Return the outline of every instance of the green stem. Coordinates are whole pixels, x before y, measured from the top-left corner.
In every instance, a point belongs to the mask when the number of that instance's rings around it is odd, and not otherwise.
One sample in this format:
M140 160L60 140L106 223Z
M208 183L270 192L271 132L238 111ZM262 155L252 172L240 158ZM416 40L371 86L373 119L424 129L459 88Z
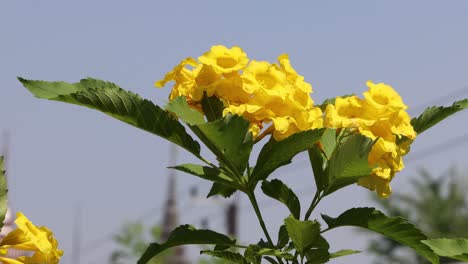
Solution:
M310 206L306 213L304 221L308 220L313 211L323 197L322 197L318 191L315 194Z
M247 194L251 203L254 208L255 212L260 224L263 231L270 245L274 247L273 241L272 240L269 234L264 221L257 202L254 192L253 191Z
M269 234L264 221L258 205L258 203L255 196L254 191L251 191L247 193L247 194L251 203L254 208L255 212L260 224L263 231L269 243L272 247L273 248L275 248L275 246ZM276 257L277 260L282 264L284 263L280 257Z

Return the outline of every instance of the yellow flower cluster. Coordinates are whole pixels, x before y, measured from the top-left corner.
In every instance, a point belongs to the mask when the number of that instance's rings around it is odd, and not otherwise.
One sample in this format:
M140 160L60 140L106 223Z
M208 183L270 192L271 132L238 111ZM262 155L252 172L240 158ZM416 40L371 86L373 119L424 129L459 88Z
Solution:
M408 144L402 145L397 144L399 138L405 137L412 141L416 137L416 133L410 123L410 117L406 111L407 107L403 102L400 96L391 86L381 83L375 84L369 80L367 83L369 90L364 93L364 99L354 96L342 98L337 97L335 103L327 106L325 112L325 126L335 128L353 128L359 133L377 141L373 147L368 157L369 165L374 168L372 174L359 180L359 184L372 190L376 190L379 197L388 197L391 193L390 181L397 172L401 171L404 167L402 158L408 151Z
M63 251L58 249L58 244L51 231L46 227L38 227L33 224L21 213L17 213L17 217L15 221L18 228L9 233L4 239L0 241L0 262L7 264L36 264L40 263L55 264L59 263L60 258L63 254ZM23 256L13 259L5 257L8 253L8 249L16 249L34 253L32 256Z
M223 102L225 107L223 115L230 113L239 115L249 120L251 124L250 130L255 138L266 123L272 123L271 129L273 136L276 140L281 140L296 132L322 127L323 123L321 108L315 107L310 95L312 88L291 66L288 55L284 54L278 57L278 64L274 64L264 61L249 60L245 52L239 47L227 48L223 46L213 46L210 50L198 58L198 61L192 58L186 58L161 80L154 83L158 87L162 87L169 81L175 82L170 95L170 101L180 96L186 96L188 104L202 112L200 103L204 96L215 96Z

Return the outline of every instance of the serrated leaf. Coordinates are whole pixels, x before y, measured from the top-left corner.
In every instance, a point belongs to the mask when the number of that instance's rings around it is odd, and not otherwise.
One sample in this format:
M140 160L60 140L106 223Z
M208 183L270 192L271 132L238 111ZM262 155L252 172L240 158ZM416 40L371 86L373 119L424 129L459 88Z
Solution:
M129 124L166 139L184 148L196 156L200 158L200 146L186 131L184 127L170 114L148 100L141 97L131 92L124 90L115 84L91 78L83 79L78 83L54 82L28 80L21 78L17 79L35 96L39 98L64 102L83 106L100 111L110 116Z
M336 258L350 255L357 254L361 253L362 251L348 249L344 249L330 254L330 258Z
M264 180L262 184L261 188L264 194L272 198L277 200L286 205L291 213L296 219L300 219L300 203L298 198L294 192L286 185L282 181L275 179L271 181Z
M292 216L290 216L284 220L284 221L288 234L296 249L303 257L306 251L312 248L319 238L320 234L320 223L316 221L301 221L296 219Z
M439 264L439 257L433 253L430 248L422 243L421 240L426 240L427 236L404 218L398 217L389 217L374 208L354 208L346 211L336 218L323 215L322 217L328 225L328 229L331 229L343 226L355 226L367 229L383 235L415 250L420 255L429 261L434 264Z
M211 122L222 118L223 116L224 105L222 101L218 98L214 96L210 97L208 97L205 95L202 100L201 103L203 111L209 122Z
M372 173L372 170L368 163L368 155L372 148L374 141L360 134L355 134L348 136L346 140L338 146L336 148L329 160L327 170L328 186L327 184L326 194L329 194L343 187L357 182L359 178L366 176Z
M248 261L240 254L235 252L225 251L216 251L208 250L204 250L199 253L212 256L223 259L224 260L229 262L230 263L235 263L248 264Z
M249 121L237 115L227 115L222 119L194 126L190 126L195 133L217 157L220 162L236 174L241 176L246 168L253 145L252 136L248 129L250 125Z
M411 120L411 124L416 132L420 134L429 128L440 122L446 118L457 112L466 108L468 108L468 98L454 102L451 106L446 107L440 106L437 107L435 106L427 108L420 116Z
M305 131L294 134L283 140L278 142L271 138L269 142L264 145L260 153L256 164L249 180L252 184L256 184L257 182L265 179L275 170L280 167L291 163L292 158L297 155L297 154L310 148L319 140L325 130L326 129L315 129L311 130Z
M423 243L431 248L434 252L436 254L440 256L456 259L461 261L468 262L468 239L447 239L444 238L440 239L423 240L422 243Z
M137 264L145 264L149 262L152 258L167 249L178 246L185 245L226 245L228 246L235 245L235 240L231 239L225 235L209 230L198 230L193 227L189 225L182 225L173 230L169 236L168 240L161 244L153 243L147 248L142 257L138 260Z
M219 169L195 164L182 164L180 165L174 166L169 168L175 169L192 175L193 175L209 181L217 182L229 185L234 184L235 184L232 179L228 176L222 173Z
M215 195L220 195L224 197L225 198L227 198L231 196L237 191L236 189L232 187L218 182L214 182L207 196L207 198L211 197Z
M7 211L8 205L7 193L8 193L7 185L5 168L4 161L4 157L0 155L0 228L2 228L4 224L5 216Z
M172 112L178 117L183 120L186 124L192 125L196 125L205 123L205 121L202 113L201 113L195 109L189 106L184 96L179 96L173 100L168 103L165 107L165 109Z

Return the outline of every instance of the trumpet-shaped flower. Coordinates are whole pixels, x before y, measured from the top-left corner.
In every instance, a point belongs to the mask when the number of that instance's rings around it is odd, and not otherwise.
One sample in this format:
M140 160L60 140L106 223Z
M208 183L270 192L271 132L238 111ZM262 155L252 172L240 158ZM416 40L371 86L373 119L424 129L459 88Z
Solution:
M31 223L23 214L19 212L15 221L18 228L9 233L4 239L0 241L0 261L7 264L34 263L43 263L54 264L59 263L60 257L63 255L63 251L58 249L58 244L51 231L45 227L38 227ZM5 257L7 254L9 249L17 249L33 253L32 256L22 256L15 259Z

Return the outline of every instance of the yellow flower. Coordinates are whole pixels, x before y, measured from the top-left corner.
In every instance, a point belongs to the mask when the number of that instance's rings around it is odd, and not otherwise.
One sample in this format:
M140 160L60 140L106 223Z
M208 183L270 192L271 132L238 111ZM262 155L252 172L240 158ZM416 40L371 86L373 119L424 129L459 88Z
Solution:
M223 46L213 46L210 50L198 58L198 62L190 58L184 60L165 76L163 80L156 82L156 86L160 87L171 81L175 81L169 99L172 100L179 96L185 96L189 105L200 111L200 102L204 96L214 96L220 99L224 105L223 116L229 113L240 115L250 121L250 130L254 137L258 135L265 124L271 124L272 129L268 130L276 140L281 140L297 132L315 128L322 127L323 123L321 110L313 105L313 101L310 96L312 89L311 85L304 81L304 77L299 75L291 65L288 55L284 54L278 57L279 65L263 61L249 61L246 54L239 47L227 48ZM187 66L195 67L190 70Z
M63 254L63 251L58 249L58 244L51 231L45 227L38 227L31 223L23 214L19 212L15 221L18 228L9 233L0 243L0 255L6 255L9 248L12 248L21 250L35 252L31 257L20 257L15 260L0 256L0 262L16 264L23 263L43 263L54 264L59 263L60 258Z
M376 141L369 154L368 161L373 170L372 174L359 180L358 184L372 190L376 190L377 194L381 197L388 197L391 193L390 182L397 172L401 171L404 167L402 156L408 153L411 141L416 137L416 133L410 123L411 119L406 111L407 107L403 102L400 96L391 86L381 83L375 84L371 81L367 81L367 85L369 90L363 93L364 99L354 96L343 98L336 98L335 103L327 106L325 112L325 126L335 128L354 128L355 133L359 133ZM398 145L398 140L404 137L408 138L404 145Z
M198 58L201 63L208 66L211 66L216 73L221 74L229 74L229 73L244 69L248 62L248 58L245 52L239 47L235 46L229 49L221 45L217 45L219 46L214 46L207 52Z

